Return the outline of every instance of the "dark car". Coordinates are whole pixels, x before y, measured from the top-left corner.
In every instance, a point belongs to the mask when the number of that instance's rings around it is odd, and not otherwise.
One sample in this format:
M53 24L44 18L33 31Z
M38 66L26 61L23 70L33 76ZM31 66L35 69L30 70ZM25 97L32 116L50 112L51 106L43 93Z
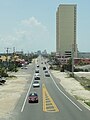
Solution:
M50 74L49 73L45 73L46 78L47 77L50 77Z
M45 69L45 73L48 73L47 69L46 71Z
M0 76L0 85L2 85L6 82L5 78Z
M40 80L40 76L38 75L34 77L34 80Z
M46 67L43 67L43 70L46 70Z
M28 102L31 103L38 103L38 94L34 92L35 93L30 93L28 97Z

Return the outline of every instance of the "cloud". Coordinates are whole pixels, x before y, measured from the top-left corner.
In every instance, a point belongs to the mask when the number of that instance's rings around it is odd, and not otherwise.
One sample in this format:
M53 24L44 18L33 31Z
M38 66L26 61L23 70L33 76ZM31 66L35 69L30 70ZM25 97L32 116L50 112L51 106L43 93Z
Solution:
M0 42L3 44L0 44L6 47L11 46L12 46L12 44L16 41L16 37L9 35L7 36L2 36L0 40Z
M1 40L0 41L4 42L3 43L3 46L8 47L13 47L11 48L15 47L20 50L23 49L25 51L34 51L47 49L45 48L48 46L49 40L49 34L46 26L44 25L40 22L34 17L30 17L32 18L22 20L18 23L20 23L20 26L16 25L19 27L16 27L13 35L1 36L0 35ZM0 47L2 46L1 44Z
M28 26L29 27L36 27L41 28L45 30L47 30L46 26L45 26L34 17L32 17L28 19L21 20L21 24L24 25Z
M18 35L22 35L27 33L26 32L25 30L20 31L22 30L20 30L16 31L17 36Z
M21 21L22 24L33 26L33 25L38 26L42 24L36 20L35 17L30 17L32 18L26 19Z

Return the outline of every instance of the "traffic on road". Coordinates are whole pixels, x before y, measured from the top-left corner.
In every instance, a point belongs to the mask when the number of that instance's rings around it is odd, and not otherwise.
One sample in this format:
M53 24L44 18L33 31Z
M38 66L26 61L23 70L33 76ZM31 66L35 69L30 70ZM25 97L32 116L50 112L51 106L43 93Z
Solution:
M58 81L51 73L48 67L48 64L44 58L40 57L39 56L37 61L36 59L32 64L33 67L27 69L26 71L32 72L32 79L30 79L27 85L27 89L25 93L24 92L23 97L21 97L15 110L15 113L17 113L17 115L15 115L15 119L18 120L86 120L84 119L89 120L90 118L90 111L84 107L74 98L65 91L63 87L62 87ZM19 106L19 110L18 108ZM31 69L32 68L34 69Z

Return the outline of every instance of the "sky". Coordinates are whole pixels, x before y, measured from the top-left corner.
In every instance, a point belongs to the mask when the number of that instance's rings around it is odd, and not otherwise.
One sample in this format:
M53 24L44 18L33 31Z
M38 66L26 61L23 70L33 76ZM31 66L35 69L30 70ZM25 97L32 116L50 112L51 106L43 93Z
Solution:
M28 52L35 52L39 50L43 51L46 50L50 53L51 52L55 52L56 50L56 15L57 7L61 4L77 4L77 42L78 50L81 52L90 52L90 12L89 14L90 8L90 0L0 0L0 52L6 52L6 48L9 48L9 52L13 52L13 48L15 47L15 51L20 51L22 50L27 53Z

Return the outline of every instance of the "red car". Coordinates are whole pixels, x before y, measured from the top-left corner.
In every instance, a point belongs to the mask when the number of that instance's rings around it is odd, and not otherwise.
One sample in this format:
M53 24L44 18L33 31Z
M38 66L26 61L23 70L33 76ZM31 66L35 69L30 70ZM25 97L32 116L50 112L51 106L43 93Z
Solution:
M28 102L31 103L38 103L38 94L34 92L35 93L30 93L28 97Z

